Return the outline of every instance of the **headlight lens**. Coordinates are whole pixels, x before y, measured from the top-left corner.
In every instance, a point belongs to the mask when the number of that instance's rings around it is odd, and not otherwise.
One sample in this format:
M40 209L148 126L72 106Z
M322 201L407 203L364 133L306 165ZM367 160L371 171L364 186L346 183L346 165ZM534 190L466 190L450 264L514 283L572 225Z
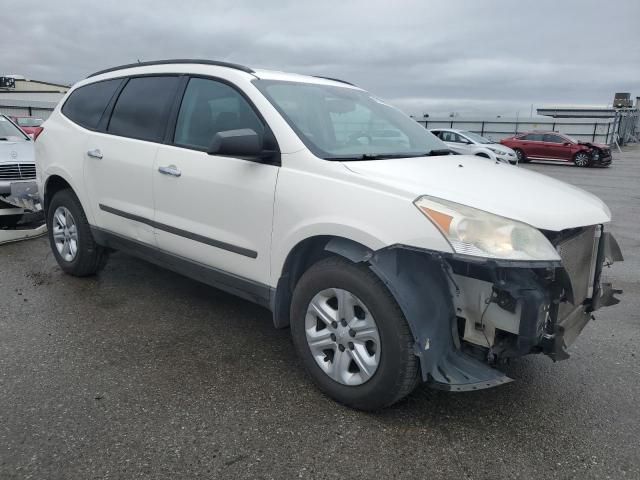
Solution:
M548 240L540 231L529 225L467 206L428 196L422 196L414 202L417 208L439 228L456 253L461 254L487 258L526 261L537 261L560 260L558 253Z

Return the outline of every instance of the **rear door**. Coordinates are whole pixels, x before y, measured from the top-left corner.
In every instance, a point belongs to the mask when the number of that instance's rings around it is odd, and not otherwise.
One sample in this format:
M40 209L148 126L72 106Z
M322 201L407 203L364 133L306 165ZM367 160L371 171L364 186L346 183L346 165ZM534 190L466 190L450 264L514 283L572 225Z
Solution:
M522 149L527 157L544 157L545 153L543 142L543 134L532 133L520 137L520 145L517 146Z
M88 194L97 226L106 230L143 243L155 245L153 222L154 210L152 176L154 163L159 143L164 137L168 114L174 99L178 83L178 76L142 76L128 79L111 102L110 111L102 121L98 131L89 133L86 148L84 176Z
M155 220L159 247L163 250L246 279L267 283L269 276L269 261L275 188L279 166L244 158L208 154L207 150L217 132L248 128L269 137L268 128L249 100L230 83L218 79L194 77L189 79L175 121L175 131L167 145L160 146L153 171L153 186L155 194Z

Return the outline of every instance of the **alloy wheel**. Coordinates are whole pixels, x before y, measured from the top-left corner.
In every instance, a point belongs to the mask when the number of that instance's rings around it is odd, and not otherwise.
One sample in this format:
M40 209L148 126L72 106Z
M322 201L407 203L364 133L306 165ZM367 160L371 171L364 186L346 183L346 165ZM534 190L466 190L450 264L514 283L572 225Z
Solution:
M584 167L588 165L589 161L589 156L585 153L578 153L576 156L574 161L576 165L580 167Z
M305 320L305 329L307 344L316 363L330 378L343 385L354 386L364 384L375 374L380 362L380 336L375 320L363 302L348 290L330 288L317 293L308 305Z
M67 262L72 262L76 257L78 250L78 232L76 222L70 211L65 206L60 206L55 211L53 217L53 237L57 251L61 258Z

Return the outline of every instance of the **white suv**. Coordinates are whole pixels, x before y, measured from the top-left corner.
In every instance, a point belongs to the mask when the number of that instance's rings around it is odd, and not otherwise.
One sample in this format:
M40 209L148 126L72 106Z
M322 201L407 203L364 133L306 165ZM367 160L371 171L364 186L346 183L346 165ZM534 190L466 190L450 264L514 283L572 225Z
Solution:
M53 253L63 270L78 277L97 273L112 250L127 252L270 308L276 328L290 326L295 346L308 373L324 392L346 405L369 410L388 406L408 394L421 381L445 390L475 390L511 380L494 367L509 358L540 352L559 360L599 306L616 303L611 286L599 281L604 261L622 260L615 239L602 228L611 220L609 209L595 196L545 176L473 156L453 155L435 136L396 109L359 88L342 81L261 70L215 61L173 60L123 66L96 73L73 87L46 123L36 143L39 187L42 192Z

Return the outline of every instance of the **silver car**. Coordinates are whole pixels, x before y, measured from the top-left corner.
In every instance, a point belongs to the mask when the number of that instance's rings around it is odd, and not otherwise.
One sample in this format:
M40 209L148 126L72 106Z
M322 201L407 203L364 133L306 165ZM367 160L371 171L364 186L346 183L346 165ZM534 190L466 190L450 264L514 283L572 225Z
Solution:
M36 171L33 140L5 116L0 114L0 228L15 226L23 216L24 210L2 200L2 198L11 194L11 184L18 181L27 180L32 180L36 178Z
M495 156L497 160L514 164L518 164L518 158L514 151L508 147L494 141L472 132L463 130L436 128L429 131L441 139L450 149L459 154L468 154L489 157Z

